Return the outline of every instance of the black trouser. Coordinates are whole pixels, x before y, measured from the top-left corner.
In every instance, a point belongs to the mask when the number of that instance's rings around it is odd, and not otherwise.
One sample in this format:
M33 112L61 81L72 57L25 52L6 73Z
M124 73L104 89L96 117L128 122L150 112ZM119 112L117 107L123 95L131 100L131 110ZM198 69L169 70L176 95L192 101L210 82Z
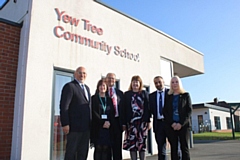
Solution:
M156 124L155 138L158 146L158 160L165 160L165 153L163 152L166 152L166 129L165 122L163 121L157 121Z
M90 132L88 131L84 132L69 132L69 134L67 136L67 142L65 156L65 160L86 160L88 155L89 144Z
M115 118L114 123L114 130L113 141L112 152L113 160L122 160L122 126L120 126L119 119L120 118Z
M182 160L190 160L190 156L188 144L189 134L190 130L189 127L183 127L178 131L172 130L174 129L170 126L167 126L167 136L171 146L171 159L174 160L178 160L178 141L180 141L180 146L182 154Z
M94 160L111 160L111 151L109 146L107 146L97 145L96 147L95 145L94 156Z

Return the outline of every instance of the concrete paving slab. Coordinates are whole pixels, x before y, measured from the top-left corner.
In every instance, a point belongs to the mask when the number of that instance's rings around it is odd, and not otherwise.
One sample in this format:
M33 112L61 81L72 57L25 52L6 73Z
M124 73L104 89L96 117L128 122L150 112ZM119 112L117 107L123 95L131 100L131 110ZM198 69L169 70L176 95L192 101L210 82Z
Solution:
M201 140L197 141L194 141L194 145L193 148L190 149L190 152L191 160L240 160L240 140L223 140L219 141L215 140ZM157 160L157 155L152 155L154 156L147 156L146 160ZM171 160L170 156L169 154L167 160Z

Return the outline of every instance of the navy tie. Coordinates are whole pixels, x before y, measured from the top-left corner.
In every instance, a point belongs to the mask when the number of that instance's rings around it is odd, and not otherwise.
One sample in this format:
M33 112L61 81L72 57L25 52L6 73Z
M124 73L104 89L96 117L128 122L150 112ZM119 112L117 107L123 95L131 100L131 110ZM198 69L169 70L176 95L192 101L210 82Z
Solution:
M159 97L159 113L162 117L162 91L160 91L159 94L160 94Z
M88 94L85 88L84 84L82 84L80 85L84 93L87 100L88 100Z

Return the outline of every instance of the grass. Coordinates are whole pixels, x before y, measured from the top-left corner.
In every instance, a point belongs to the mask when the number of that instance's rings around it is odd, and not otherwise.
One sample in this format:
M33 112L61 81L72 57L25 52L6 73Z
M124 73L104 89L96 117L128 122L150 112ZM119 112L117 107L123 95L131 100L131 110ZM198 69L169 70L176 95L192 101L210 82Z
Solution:
M193 139L196 140L232 140L233 138L232 132L228 133L211 132L203 132L205 133L201 133L193 134ZM235 132L235 139L236 139L240 140L240 132Z

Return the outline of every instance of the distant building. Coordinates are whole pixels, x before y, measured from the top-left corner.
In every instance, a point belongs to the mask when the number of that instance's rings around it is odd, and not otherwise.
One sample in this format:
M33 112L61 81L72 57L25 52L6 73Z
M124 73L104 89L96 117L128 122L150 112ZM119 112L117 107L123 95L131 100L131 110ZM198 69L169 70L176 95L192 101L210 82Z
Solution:
M194 133L209 132L231 132L232 130L231 118L230 111L230 107L232 107L232 113L240 104L240 103L228 103L224 101L222 101L218 102L216 98L214 102L206 103L193 104L192 121L192 130ZM233 116L233 123L235 130L236 131L240 131L240 109L238 108L235 112Z

